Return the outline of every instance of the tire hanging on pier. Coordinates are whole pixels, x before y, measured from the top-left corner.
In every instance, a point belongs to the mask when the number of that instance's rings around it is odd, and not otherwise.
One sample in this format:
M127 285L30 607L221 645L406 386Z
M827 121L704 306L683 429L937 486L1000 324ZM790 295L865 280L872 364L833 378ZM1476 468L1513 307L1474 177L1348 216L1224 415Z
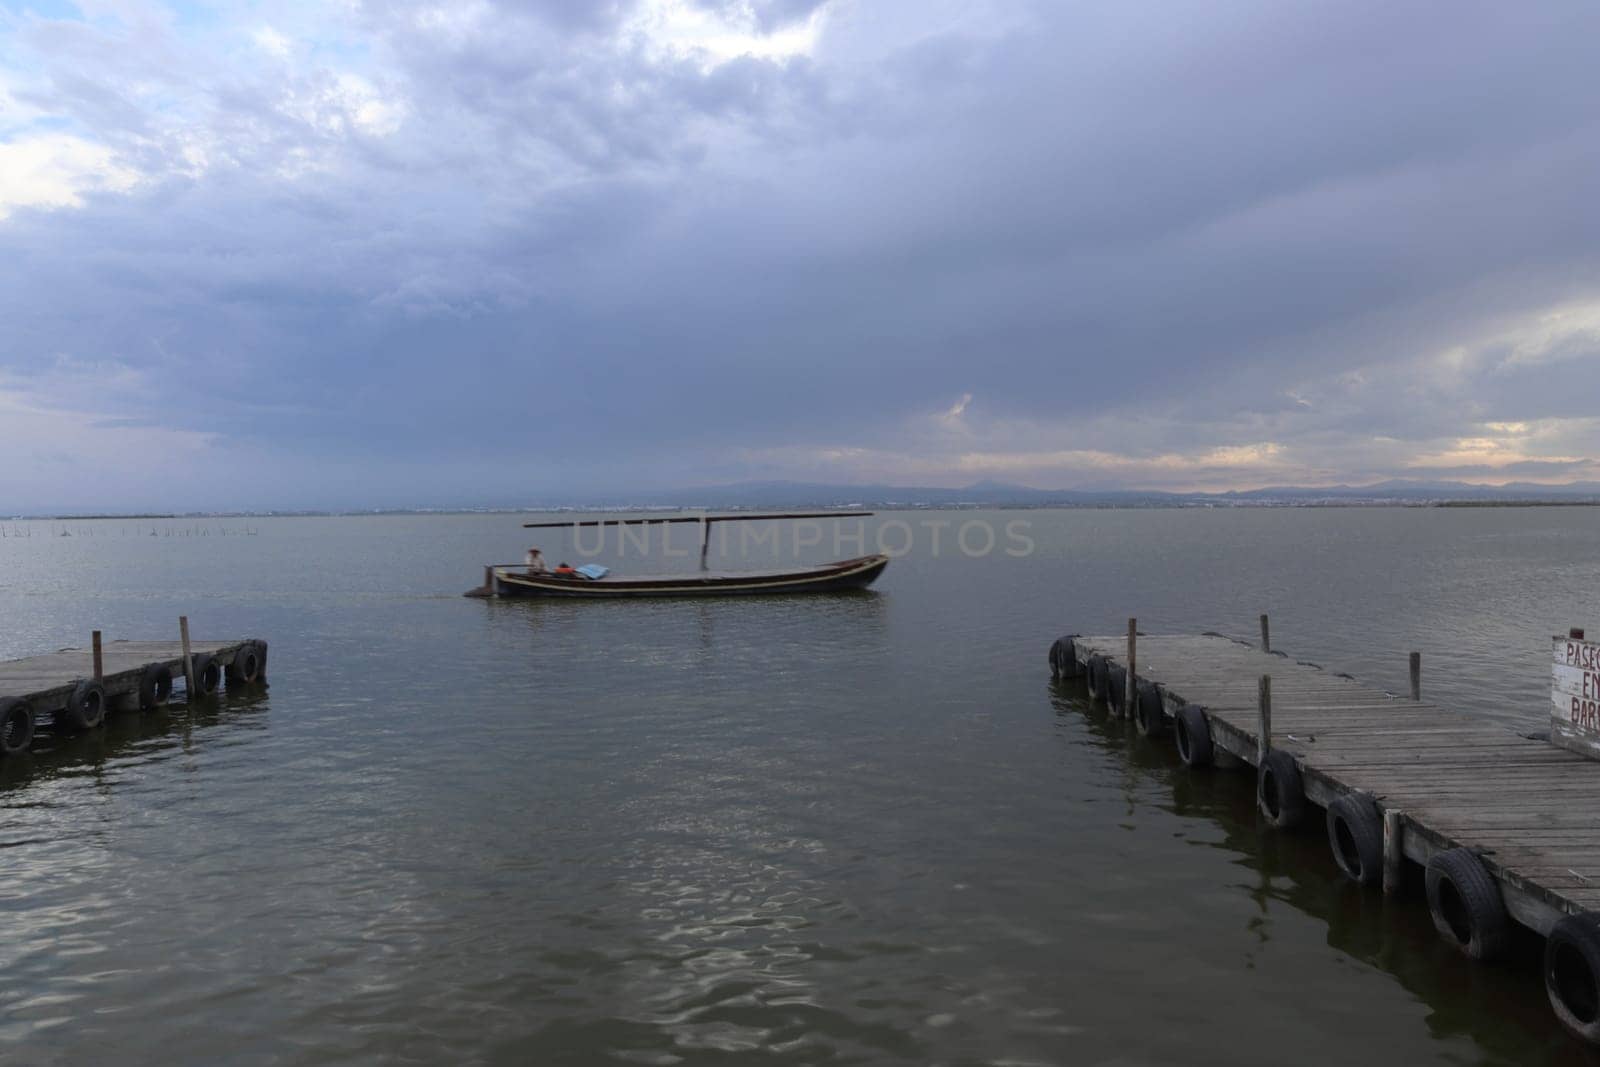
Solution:
M106 701L104 687L91 679L83 679L77 683L66 705L57 715L57 722L72 731L93 729L102 723L105 715Z
M1294 757L1285 750L1271 750L1258 769L1257 795L1259 809L1274 829L1288 829L1296 827L1304 818L1306 803L1300 771Z
M1546 990L1552 1007L1561 1023L1576 1036L1592 1044L1600 1044L1600 916L1592 911L1581 914L1564 916L1552 928L1545 945L1543 967Z
M1109 709L1120 716L1126 714L1126 692L1127 672L1124 666L1109 662L1106 667L1106 702Z
M261 676L261 655L255 641L247 641L238 648L226 669L226 675L229 686L254 684Z
M1165 727L1163 700L1158 686L1153 682L1138 682L1137 689L1137 701L1135 711L1135 720L1140 733L1147 737L1157 737Z
M1473 960L1488 961L1504 955L1511 937L1511 923L1498 884L1475 851L1465 848L1455 848L1438 853L1429 860L1426 870L1426 892L1431 918L1441 935Z
M199 696L214 694L220 685L222 678L222 670L214 658L208 654L194 654L192 658L192 666L195 692L188 694L188 699Z
M1349 791L1336 799L1327 808L1326 818L1330 847L1337 866L1345 876L1360 885L1373 885L1381 880L1383 861L1383 821L1375 802L1369 795Z
M141 710L150 710L166 704L171 695L173 684L173 677L170 668L163 664L151 664L145 668L141 676L138 689L138 701Z
M1076 678L1081 671L1077 661L1074 638L1078 635L1074 634L1061 637L1054 642L1050 649L1049 660L1053 678L1058 680Z
M1214 760L1214 752L1209 723L1201 706L1194 704L1182 706L1174 716L1174 736L1180 760L1189 767L1209 766Z
M1087 662L1085 674L1087 690L1091 700L1105 700L1107 685L1107 666L1103 655L1097 653L1090 656Z
M25 751L30 747L35 729L35 715L29 702L20 698L0 698L0 755L11 756Z

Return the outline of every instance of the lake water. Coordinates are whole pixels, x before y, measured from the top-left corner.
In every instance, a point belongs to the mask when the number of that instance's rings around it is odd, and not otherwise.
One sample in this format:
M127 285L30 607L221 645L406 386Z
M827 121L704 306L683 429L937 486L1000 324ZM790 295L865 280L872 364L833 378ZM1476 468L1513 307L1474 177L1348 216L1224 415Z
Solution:
M0 1059L33 1064L106 1062L671 1064L832 1063L973 1064L1387 1062L1588 1062L1548 1012L1532 952L1498 968L1467 965L1431 932L1418 885L1390 902L1340 882L1319 829L1278 836L1257 827L1249 775L1186 772L1171 753L1050 684L1045 653L1059 633L1120 631L1134 614L1145 631L1254 634L1259 612L1272 614L1274 646L1397 692L1406 686L1407 652L1420 649L1427 697L1526 731L1544 726L1548 634L1589 623L1600 578L1600 509L1257 509L910 513L873 520L903 523L915 544L869 594L784 600L549 604L463 599L487 562L519 559L530 539L513 515L0 523L0 659L110 638L174 638L183 612L199 637L269 639L271 687L199 708L119 717L86 738L40 738L33 754L0 765ZM949 540L973 520L1000 531L995 552L974 559ZM1033 552L1011 557L1004 524L1018 520ZM541 531L551 563L576 550Z

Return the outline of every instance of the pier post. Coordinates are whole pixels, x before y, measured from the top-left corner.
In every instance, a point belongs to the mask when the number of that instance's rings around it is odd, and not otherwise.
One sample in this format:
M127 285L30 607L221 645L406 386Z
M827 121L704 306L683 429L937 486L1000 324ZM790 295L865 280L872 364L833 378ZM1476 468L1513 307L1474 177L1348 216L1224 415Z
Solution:
M179 617L180 634L183 656L183 664L186 686L186 701L192 702L196 699L195 680L187 615Z
M1409 658L1410 686L1410 696L1413 701L1420 701L1421 697L1420 692L1421 652L1412 651Z
M1262 675L1259 680L1258 689L1258 720L1257 767L1263 764L1272 747L1271 704L1271 675Z
M103 684L103 665L102 632L95 629L92 633L93 678L96 684Z
M1259 618L1260 626L1260 646L1262 651L1266 653L1270 653L1271 649L1269 633L1269 621L1267 613L1262 613Z
M1128 620L1127 645L1127 668L1125 684L1125 698L1123 708L1124 716L1137 718L1136 695L1137 691L1136 680L1136 652L1137 632L1136 619L1131 617Z
M1382 890L1387 895L1391 895L1399 890L1403 857L1403 812L1399 809L1386 809L1383 814L1383 845Z

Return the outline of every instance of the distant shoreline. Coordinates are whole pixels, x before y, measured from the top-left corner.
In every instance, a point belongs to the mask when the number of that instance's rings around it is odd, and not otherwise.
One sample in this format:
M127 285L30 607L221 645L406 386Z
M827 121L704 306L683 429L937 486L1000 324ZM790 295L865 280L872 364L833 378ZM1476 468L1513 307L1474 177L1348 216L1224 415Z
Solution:
M1600 500L1574 500L1570 501L1554 500L1530 500L1526 501L1512 500L1461 500L1457 501L1441 501L1431 506L1442 507L1591 507L1600 506Z
M1114 501L1053 502L995 501L864 501L857 505L817 504L798 501L785 507L815 507L838 511L843 518L858 510L924 511L1165 510L1234 510L1349 508L1515 508L1600 507L1600 499L1441 499L1437 500L1367 499L1282 500L1266 499L1239 500L1197 499L1166 500L1149 498ZM566 505L477 508L410 508L309 511L248 511L169 513L14 515L0 522L168 521L283 518L374 517L622 513L633 514L678 514L709 509L704 505L663 506L653 505ZM719 504L716 510L763 512L773 505L746 506Z

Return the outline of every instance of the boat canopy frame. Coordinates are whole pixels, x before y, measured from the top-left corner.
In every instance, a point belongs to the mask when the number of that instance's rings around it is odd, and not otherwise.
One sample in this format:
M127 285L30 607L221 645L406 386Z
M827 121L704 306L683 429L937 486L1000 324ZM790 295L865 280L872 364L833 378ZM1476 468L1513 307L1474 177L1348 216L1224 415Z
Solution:
M574 528L637 525L693 523L702 525L700 556L700 570L708 570L708 553L711 527L714 523L736 521L773 521L819 519L843 519L873 517L873 512L835 510L822 512L785 512L781 513L741 512L718 514L696 514L626 518L574 519L563 521L524 522L521 526L528 529L570 527Z

